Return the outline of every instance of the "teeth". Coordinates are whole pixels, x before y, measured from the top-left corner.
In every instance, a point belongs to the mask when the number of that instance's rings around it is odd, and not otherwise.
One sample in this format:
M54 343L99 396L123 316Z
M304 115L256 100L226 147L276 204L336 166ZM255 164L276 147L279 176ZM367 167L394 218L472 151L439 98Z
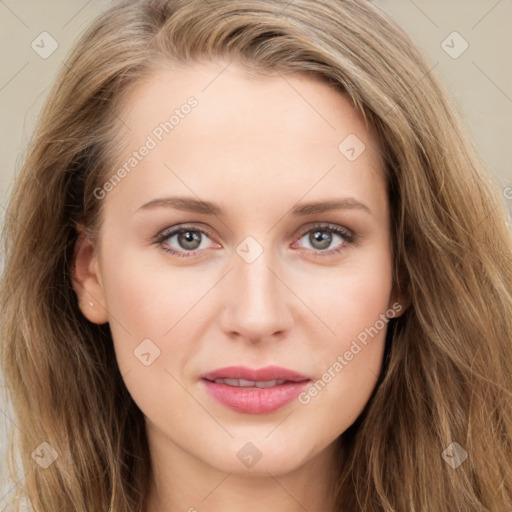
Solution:
M213 382L220 383L232 386L239 387L247 387L268 388L283 384L287 381L283 380L259 381L251 381L243 379L217 379Z

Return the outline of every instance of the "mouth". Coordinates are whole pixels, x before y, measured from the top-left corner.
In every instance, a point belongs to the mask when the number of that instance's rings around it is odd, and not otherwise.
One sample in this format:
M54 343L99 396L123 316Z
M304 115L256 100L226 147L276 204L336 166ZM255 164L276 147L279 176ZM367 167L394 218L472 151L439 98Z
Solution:
M242 366L231 366L212 371L201 375L201 378L211 381L225 380L233 382L226 382L230 385L236 385L249 386L245 383L267 383L275 381L279 383L290 382L300 382L312 379L308 376L300 373L283 367L275 366L269 366L258 369L252 369Z
M234 411L247 414L260 414L273 412L289 404L304 388L312 379L305 375L280 367L272 366L255 370L242 367L230 367L221 369L202 375L201 379L207 391L217 402Z
M209 382L220 384L224 384L235 387L254 388L254 387L262 389L269 388L281 385L291 381L283 380L255 381L253 381L242 379L216 379L214 380L209 380Z

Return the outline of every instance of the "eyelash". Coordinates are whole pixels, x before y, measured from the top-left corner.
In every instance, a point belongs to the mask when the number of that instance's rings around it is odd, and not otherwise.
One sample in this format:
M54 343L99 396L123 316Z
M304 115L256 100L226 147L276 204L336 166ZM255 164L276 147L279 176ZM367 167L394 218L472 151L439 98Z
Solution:
M322 223L318 223L310 227L302 233L297 239L297 241L307 234L314 231L322 231L337 234L343 239L343 243L336 249L324 250L317 250L309 249L315 257L319 256L322 257L330 256L341 252L351 245L357 245L358 240L355 234L347 230L335 225ZM180 233L188 231L201 233L211 238L211 236L207 231L190 226L185 225L162 232L154 242L157 244L166 252L179 257L192 257L203 249L197 249L193 251L177 251L164 246L164 242L173 236Z

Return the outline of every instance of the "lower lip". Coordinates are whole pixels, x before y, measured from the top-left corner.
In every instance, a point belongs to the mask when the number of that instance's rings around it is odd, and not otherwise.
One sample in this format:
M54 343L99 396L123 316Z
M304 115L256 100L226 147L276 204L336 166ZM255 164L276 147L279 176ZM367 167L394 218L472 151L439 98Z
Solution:
M305 388L309 381L295 382L290 382L272 387L268 388L242 387L231 386L226 384L212 382L205 379L203 381L207 390L216 400L230 409L240 413L257 414L270 413L283 407L292 401Z

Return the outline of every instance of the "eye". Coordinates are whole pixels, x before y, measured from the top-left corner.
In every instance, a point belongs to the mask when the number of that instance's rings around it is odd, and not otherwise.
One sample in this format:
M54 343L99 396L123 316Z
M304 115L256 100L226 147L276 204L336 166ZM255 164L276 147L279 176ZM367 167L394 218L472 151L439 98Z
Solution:
M340 252L349 246L356 243L356 238L354 234L347 230L336 225L324 224L318 224L309 229L298 239L300 240L305 239L310 246L305 248L322 253L321 256L329 255ZM334 244L335 244L334 248L328 249ZM338 240L338 245L334 243Z
M187 257L195 255L196 251L208 248L208 244L203 244L209 237L205 231L193 227L181 226L177 228L173 228L162 233L157 242L165 251L173 254L179 256Z
M316 255L327 256L338 253L357 242L355 234L339 226L328 224L317 224L305 231L298 240L306 239L306 243L310 245L306 248L312 251ZM178 226L164 231L155 241L164 251L180 257L191 257L196 255L200 251L208 248L207 240L211 238L207 231L191 226ZM338 241L334 248L329 248Z

